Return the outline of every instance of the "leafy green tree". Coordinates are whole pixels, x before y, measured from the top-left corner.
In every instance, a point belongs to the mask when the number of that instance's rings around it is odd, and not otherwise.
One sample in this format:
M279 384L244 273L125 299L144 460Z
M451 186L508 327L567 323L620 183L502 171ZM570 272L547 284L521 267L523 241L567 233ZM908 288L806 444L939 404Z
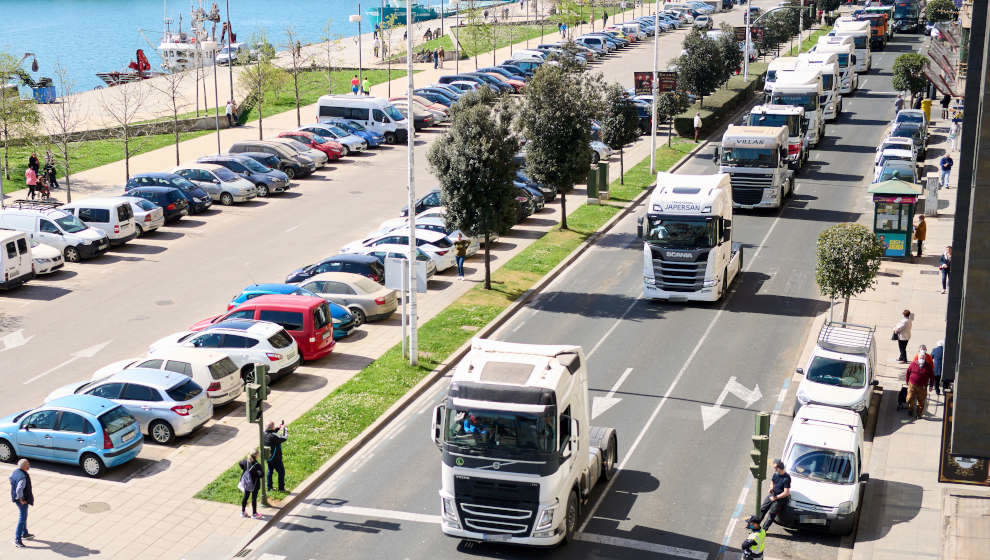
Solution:
M560 48L562 52L553 52L548 56L548 60L555 61L566 71L570 73L579 73L584 71L585 67L579 63L579 58L580 52L574 41L566 41Z
M690 102L687 95L682 92L665 92L658 97L657 102L657 123L668 123L668 137L667 142L669 147L671 144L671 139L674 131L673 122L674 118L688 109Z
M620 152L620 184L624 184L624 146L637 140L639 136L639 119L638 112L622 86L617 83L613 83L607 86L604 96L604 108L602 117L600 121L602 141L611 148Z
M897 56L892 71L894 88L899 91L907 91L911 93L912 97L926 89L928 85L928 80L924 74L924 69L927 63L926 59L923 55L915 53L908 53Z
M844 298L843 322L847 319L850 299L872 287L880 267L883 250L877 235L865 226L854 223L839 223L828 228L819 235L816 251L817 259L816 281L822 294L832 299Z
M927 21L934 22L954 20L957 16L958 12L952 0L929 0L926 5L925 12Z
M678 85L698 96L700 101L699 106L703 106L704 96L709 94L722 84L724 72L724 66L718 46L716 42L702 33L698 28L693 28L685 38L682 45L685 53L676 59L676 64L678 68Z
M251 42L251 47L256 53L257 58L254 64L247 65L238 77L239 84L253 96L258 117L259 139L263 139L263 105L269 97L278 98L273 91L287 80L287 74L271 62L276 54L271 44L267 42L265 35L261 33L254 36Z
M459 41L467 44L473 56L476 70L478 69L478 53L487 50L485 47L489 42L493 34L491 25L484 16L485 9L474 0L467 0L467 7L465 11L466 19L463 30L459 35ZM494 49L494 42L492 45Z
M586 177L592 160L591 137L591 121L598 116L602 88L595 77L569 73L559 65L542 65L531 79L525 91L519 119L526 142L526 173L536 181L555 187L560 195L561 209L561 229L567 229L566 193Z
M722 77L724 82L727 82L741 66L743 62L743 53L735 39L734 30L731 26L723 25L721 29L723 33L716 41L722 68Z
M428 159L432 172L438 176L441 186L441 196L446 209L445 218L448 227L484 239L485 289L491 289L490 272L490 239L492 234L505 232L513 225L516 214L515 190L513 180L517 167L512 160L520 145L512 134L511 125L514 110L505 101L494 107L488 103L495 98L482 99L485 94L474 92L461 99L468 102L453 112L451 127L429 148Z
M6 87L12 76L19 75L20 66L17 59L5 52L0 52L0 140L3 144L3 170L6 179L10 179L8 152L11 139L31 137L41 121L41 117L36 104L33 100L21 100L18 89Z

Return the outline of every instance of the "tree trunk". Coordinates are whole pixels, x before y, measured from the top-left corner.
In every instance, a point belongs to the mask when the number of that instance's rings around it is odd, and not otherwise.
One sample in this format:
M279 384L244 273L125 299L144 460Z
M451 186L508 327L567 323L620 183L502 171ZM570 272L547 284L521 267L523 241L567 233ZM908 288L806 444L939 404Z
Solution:
M847 296L845 299L843 313L843 317L842 321L845 322L847 321L849 306L850 301L850 297Z
M72 202L71 197L71 187L69 171L69 159L68 142L64 140L62 144L62 148L64 159L64 164L67 202L70 203Z
M130 179L129 168L129 135L127 126L124 126L123 130L124 132L123 143L124 141L124 150L125 172L125 182Z
M173 100L173 130L175 141L175 146L176 166L180 165L180 150L179 146L180 142L180 137L178 129L177 106Z
M485 242L485 253L484 257L485 265L485 274L484 289L491 290L490 249L490 235L487 231L484 236Z
M674 131L674 119L671 119L668 123L667 144L669 148L672 144L672 135Z
M7 132L5 129L3 136L4 140L3 151L3 159L4 177L6 180L10 180L9 167L9 160L8 156L9 144L9 137ZM2 196L1 192L0 196Z
M258 114L259 118L258 120L259 140L263 140L263 134L262 111L262 104L260 98L259 99L257 105Z
M623 147L620 147L620 185L624 185L624 151Z
M560 193L561 213L561 230L567 230L568 228L567 222L566 201L566 195L563 189L561 189L559 195Z
M299 95L298 76L298 69L294 69L293 78L294 85L296 106L297 118L297 126L301 126L300 99Z

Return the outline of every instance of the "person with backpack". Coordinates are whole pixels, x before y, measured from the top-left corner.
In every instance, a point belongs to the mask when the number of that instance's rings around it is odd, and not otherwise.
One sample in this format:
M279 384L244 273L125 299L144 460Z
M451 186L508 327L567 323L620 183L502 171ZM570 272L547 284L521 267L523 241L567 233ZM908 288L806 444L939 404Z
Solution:
M285 483L285 470L283 460L282 446L287 440L287 428L283 419L281 426L276 426L273 422L269 422L266 428L264 438L264 445L270 449L270 455L268 459L268 470L267 474L266 487L268 491L272 491L274 474L278 473L278 491L282 492L286 492Z
M45 173L44 174L47 179L50 188L55 189L59 188L56 174L57 172L54 156L50 150L46 150L46 154L45 158L46 162L44 168Z
M256 449L251 451L249 455L240 461L239 465L242 470L242 475L239 480L238 487L243 493L242 504L242 517L249 517L246 512L246 508L249 496L251 500L252 510L252 517L256 519L261 519L264 517L257 512L257 499L263 476L263 471L261 465L258 461L258 450Z

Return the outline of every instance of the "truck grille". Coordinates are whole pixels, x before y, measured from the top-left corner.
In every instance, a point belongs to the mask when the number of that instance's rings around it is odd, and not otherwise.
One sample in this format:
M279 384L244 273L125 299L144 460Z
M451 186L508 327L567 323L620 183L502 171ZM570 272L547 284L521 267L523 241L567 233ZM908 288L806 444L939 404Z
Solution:
M707 259L696 262L681 262L667 261L660 259L653 259L653 265L655 285L662 290L670 292L694 292L702 289L707 265Z
M501 480L456 476L454 488L459 515L464 526L478 532L489 534L495 533L522 536L527 536L531 533L539 503L539 485L535 483L526 483Z

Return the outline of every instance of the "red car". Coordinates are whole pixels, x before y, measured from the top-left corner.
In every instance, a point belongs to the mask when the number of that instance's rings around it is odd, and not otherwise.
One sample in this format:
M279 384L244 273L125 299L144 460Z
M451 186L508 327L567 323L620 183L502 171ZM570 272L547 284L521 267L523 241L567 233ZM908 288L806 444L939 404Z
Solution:
M339 159L343 153L343 147L340 143L309 132L301 131L287 131L279 134L278 137L289 138L300 142L307 146L325 153L330 161Z
M316 360L331 353L336 343L333 337L332 315L324 298L293 295L262 295L245 302L226 313L202 320L191 326L189 330L198 331L221 321L239 319L268 321L279 325L284 328L295 341L304 360Z

